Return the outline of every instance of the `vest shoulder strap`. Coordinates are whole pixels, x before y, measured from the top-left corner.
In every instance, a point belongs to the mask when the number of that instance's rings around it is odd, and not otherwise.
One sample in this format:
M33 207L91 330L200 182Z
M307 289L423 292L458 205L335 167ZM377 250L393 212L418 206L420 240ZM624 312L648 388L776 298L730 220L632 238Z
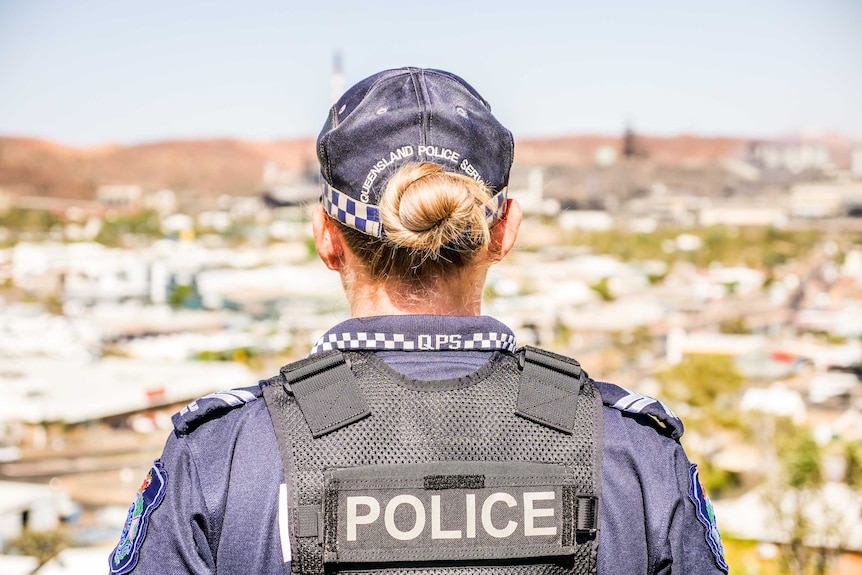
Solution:
M336 349L322 354L317 354L285 366L280 370L285 390L294 397L314 437L320 437L366 417L371 413L344 354ZM535 347L525 346L519 352L519 365L521 372L516 414L529 420L571 435L576 427L577 402L581 387L588 376L576 360Z
M519 363L522 368L517 401L516 414L529 420L568 434L573 434L576 427L578 396L587 375L576 360L531 346L525 346L519 352Z
M285 390L294 397L314 437L320 437L363 418L371 413L344 354L336 349L325 353L315 355L282 367L280 371L284 379Z

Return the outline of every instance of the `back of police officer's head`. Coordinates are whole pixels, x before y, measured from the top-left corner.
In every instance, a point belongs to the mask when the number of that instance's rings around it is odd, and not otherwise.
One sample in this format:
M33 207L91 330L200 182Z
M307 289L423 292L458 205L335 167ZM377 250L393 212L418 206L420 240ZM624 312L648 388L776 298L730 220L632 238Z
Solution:
M463 79L440 70L405 68L380 72L351 87L334 105L316 143L324 183L321 201L326 213L335 222L347 246L365 266L370 276L378 280L423 281L469 265L492 241L491 228L504 218L507 206L506 191L514 150L512 134L495 119L487 102Z

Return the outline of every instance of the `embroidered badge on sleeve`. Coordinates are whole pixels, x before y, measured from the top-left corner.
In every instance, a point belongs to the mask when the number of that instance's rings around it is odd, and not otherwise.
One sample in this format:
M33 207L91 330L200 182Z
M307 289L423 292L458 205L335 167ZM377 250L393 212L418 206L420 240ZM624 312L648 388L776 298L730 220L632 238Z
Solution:
M715 514L711 503L704 490L700 482L698 470L696 465L692 464L689 471L690 477L690 485L689 496L695 506L697 517L700 522L704 525L706 541L715 558L717 566L726 573L728 572L728 566L725 559L723 547L719 531L716 522Z
M133 502L129 509L128 514L119 542L110 556L110 571L112 575L119 575L130 572L137 562L139 549L144 538L149 516L152 512L161 502L164 496L167 476L160 461L156 460L146 478L139 489Z

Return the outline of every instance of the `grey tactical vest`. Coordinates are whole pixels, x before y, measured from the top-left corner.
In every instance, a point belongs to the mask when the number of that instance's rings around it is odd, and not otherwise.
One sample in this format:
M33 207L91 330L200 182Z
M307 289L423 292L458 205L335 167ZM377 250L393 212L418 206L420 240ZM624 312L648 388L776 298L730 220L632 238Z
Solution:
M261 384L279 444L285 471L293 574L381 572L397 575L446 573L466 575L596 573L601 455L601 399L594 383L574 360L527 346L515 354L500 352L478 372L457 380L418 382L401 376L371 352L334 351L315 355L282 368L280 375Z

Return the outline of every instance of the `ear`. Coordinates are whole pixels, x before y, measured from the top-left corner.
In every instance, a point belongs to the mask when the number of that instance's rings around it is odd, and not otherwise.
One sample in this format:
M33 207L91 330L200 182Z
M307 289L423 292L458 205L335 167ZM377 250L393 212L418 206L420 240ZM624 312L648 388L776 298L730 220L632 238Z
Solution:
M522 210L520 204L515 199L508 199L507 208L504 215L491 230L490 256L493 261L499 261L504 257L513 249L522 220Z
M312 223L314 239L318 255L323 262L330 270L339 271L343 268L344 262L343 257L345 248L343 237L335 224L325 212L323 206L319 204L314 208L312 215Z

